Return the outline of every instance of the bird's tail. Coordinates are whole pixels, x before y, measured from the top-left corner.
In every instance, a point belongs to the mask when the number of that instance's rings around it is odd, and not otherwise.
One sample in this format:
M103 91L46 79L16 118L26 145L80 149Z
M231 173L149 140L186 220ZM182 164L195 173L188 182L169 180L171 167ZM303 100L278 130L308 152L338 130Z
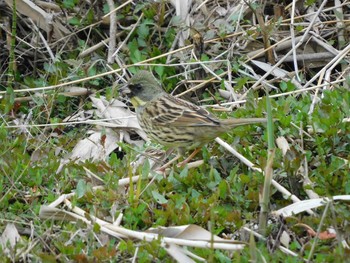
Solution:
M232 128L238 126L250 124L259 123L266 123L267 121L267 119L263 118L237 118L239 119L233 118L228 118L230 119L221 120L221 124L222 122L223 126L225 126L229 128Z

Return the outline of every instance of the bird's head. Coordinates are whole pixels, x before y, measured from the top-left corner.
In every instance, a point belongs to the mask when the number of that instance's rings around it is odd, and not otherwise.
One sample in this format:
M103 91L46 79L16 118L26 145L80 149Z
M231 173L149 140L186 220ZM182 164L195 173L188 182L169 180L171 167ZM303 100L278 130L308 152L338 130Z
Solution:
M128 81L127 85L121 88L122 94L126 94L130 99L130 100L135 107L142 106L146 104L147 102L152 100L164 94L164 92L160 84L155 77L151 73L147 71L141 70L134 74L134 76Z

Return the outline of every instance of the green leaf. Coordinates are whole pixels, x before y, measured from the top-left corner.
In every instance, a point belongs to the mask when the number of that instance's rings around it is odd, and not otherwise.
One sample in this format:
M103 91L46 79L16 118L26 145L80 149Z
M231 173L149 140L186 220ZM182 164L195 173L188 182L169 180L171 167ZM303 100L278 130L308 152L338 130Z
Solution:
M0 104L3 104L5 109L6 114L7 113L13 108L15 96L13 88L9 87L6 90L5 98L3 102Z
M101 226L99 224L95 223L93 225L93 229L94 233L100 233Z
M80 19L76 17L71 17L73 18L68 19L68 23L72 25L78 26L82 24L81 23Z
M159 75L160 79L163 75L164 73L164 67L162 66L156 66L154 70L155 70L155 72Z
M138 38L137 40L139 48L140 47L147 47L148 45L144 38Z
M82 179L81 178L78 182L75 192L78 198L79 198L83 197L86 192L87 188L87 186L86 182Z
M157 203L161 204L165 204L168 203L168 200L162 195L155 190L152 191L152 196L153 196Z
M150 168L151 169L150 163L148 159L147 158L142 167L142 178L147 178L150 172Z
M62 103L66 102L67 97L63 95L58 95L57 97L57 101L60 103Z
M247 77L243 77L235 79L236 83L234 87L235 92L236 91L240 91L245 84L246 86L247 81L248 83L249 78Z
M95 9L90 9L87 14L86 17L86 19L88 23L89 24L93 23L95 18L94 19L94 14L93 10Z
M75 7L76 5L76 1L72 0L64 0L63 2L63 6L68 9L71 9Z
M177 196L175 200L175 207L176 209L180 209L182 208L184 203L186 203L186 197L184 196Z
M218 188L219 192L219 195L221 199L225 199L229 193L229 188L227 182L224 180L222 180L219 184Z
M139 49L139 47L136 39L132 39L134 40L128 43L128 47L130 52L130 58L133 63L135 63L139 62L143 60L141 52Z
M144 23L139 26L137 31L139 36L142 38L147 38L149 35L149 27Z
M180 177L183 178L187 177L188 175L188 167L187 165L183 168L185 169L181 169L183 170L180 172Z

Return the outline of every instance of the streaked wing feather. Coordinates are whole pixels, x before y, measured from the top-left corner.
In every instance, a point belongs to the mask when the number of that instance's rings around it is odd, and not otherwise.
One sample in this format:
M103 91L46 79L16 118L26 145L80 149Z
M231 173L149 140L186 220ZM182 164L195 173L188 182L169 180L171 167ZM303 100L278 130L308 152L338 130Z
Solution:
M159 125L179 127L189 127L208 126L213 127L220 126L220 122L212 115L206 110L200 107L188 102L178 98L168 95L166 95L156 100L149 103L153 104L152 108L157 110L156 114L152 114L152 121L157 123Z

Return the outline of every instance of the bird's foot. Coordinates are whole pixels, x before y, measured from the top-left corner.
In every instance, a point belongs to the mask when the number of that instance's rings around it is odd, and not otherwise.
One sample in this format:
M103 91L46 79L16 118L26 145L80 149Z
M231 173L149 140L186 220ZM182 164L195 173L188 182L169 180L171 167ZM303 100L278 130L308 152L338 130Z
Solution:
M175 157L160 167L156 170L164 174L166 169L170 167L169 166L178 160L181 156L180 154L177 154Z
M198 148L196 149L183 161L177 164L177 167L183 167L187 164L188 164L190 160L194 158L197 153L202 149Z

